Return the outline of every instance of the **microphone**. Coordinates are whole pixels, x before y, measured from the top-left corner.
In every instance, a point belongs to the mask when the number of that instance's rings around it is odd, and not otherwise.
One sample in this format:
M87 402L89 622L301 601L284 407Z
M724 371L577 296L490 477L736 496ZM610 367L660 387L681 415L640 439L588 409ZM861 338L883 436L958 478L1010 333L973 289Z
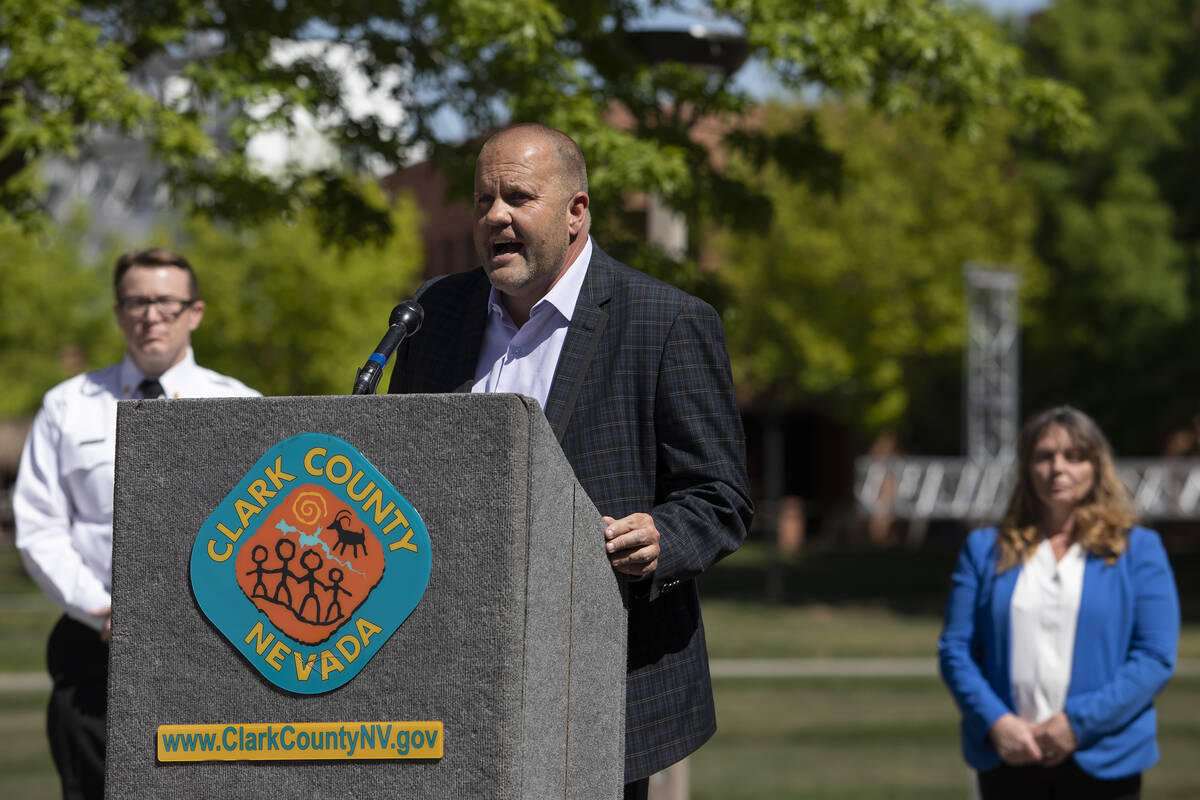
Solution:
M375 393L385 365L403 339L417 332L422 324L424 313L420 304L414 300L406 300L395 307L390 314L389 327L378 345L357 374L352 393L356 395Z

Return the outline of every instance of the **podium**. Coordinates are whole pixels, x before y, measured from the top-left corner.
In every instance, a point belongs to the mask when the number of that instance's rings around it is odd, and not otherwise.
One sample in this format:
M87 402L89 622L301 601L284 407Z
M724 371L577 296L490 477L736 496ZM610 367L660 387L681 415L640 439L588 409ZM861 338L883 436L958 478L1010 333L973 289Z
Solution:
M452 395L121 401L118 411L106 796L114 798L616 798L623 783L626 615L620 583L606 560L600 516L579 485L536 402L518 395Z

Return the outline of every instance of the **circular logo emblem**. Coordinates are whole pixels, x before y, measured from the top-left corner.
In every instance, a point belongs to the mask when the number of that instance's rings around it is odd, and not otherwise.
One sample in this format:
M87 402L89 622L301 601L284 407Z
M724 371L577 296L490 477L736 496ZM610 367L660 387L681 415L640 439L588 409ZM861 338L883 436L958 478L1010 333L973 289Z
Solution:
M335 436L311 433L288 438L269 449L205 521L193 547L190 570L193 591L203 613L268 681L293 693L316 694L340 687L356 676L417 606L428 584L432 563L429 535L417 511L355 447Z

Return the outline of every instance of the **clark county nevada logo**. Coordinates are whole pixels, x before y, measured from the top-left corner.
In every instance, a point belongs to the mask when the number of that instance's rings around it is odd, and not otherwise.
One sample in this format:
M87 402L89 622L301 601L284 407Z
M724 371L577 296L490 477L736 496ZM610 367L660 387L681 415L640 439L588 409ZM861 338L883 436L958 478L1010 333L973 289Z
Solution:
M429 581L432 559L429 536L418 512L356 448L338 437L310 432L281 441L266 452L203 524L193 548L190 571L193 591L203 613L268 681L295 694L318 694L338 688L356 676L419 604Z

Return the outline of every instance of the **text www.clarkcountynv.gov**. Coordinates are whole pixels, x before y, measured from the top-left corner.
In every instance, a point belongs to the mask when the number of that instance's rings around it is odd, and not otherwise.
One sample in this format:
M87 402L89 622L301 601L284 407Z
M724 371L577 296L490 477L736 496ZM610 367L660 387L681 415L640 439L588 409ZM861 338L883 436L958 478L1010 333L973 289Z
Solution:
M443 724L439 721L387 721L383 722L317 722L225 724L160 725L157 732L158 761L307 760L354 759L440 759L443 754Z

